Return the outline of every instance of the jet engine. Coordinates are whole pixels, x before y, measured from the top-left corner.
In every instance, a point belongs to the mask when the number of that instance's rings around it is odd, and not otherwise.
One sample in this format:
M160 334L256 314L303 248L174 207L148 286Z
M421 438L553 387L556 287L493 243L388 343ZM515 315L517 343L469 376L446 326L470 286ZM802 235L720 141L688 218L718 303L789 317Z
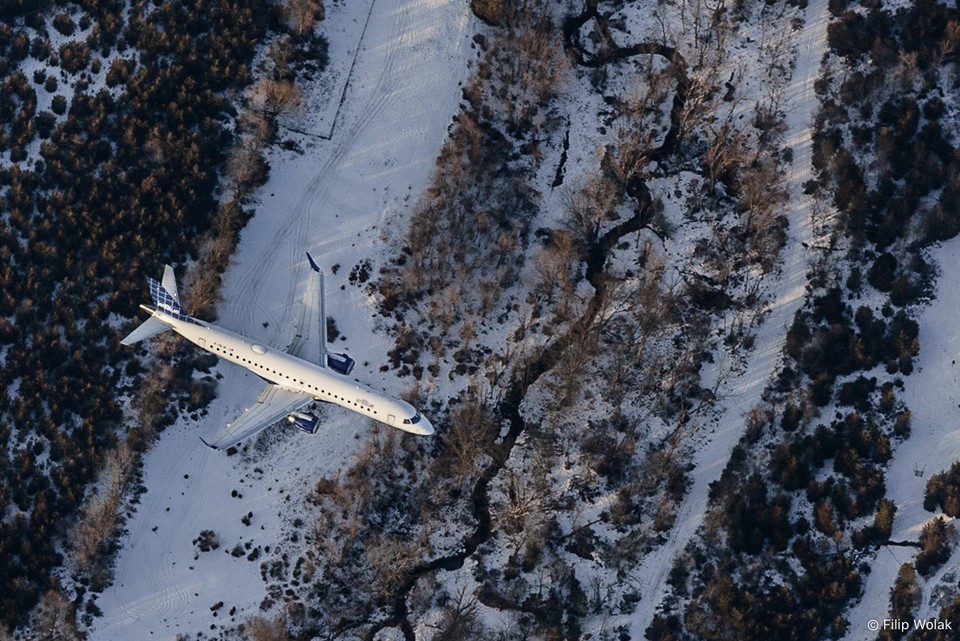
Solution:
M327 353L327 366L331 369L342 375L346 376L350 374L356 362L349 355L342 353Z
M311 434L315 434L319 428L320 417L307 413L297 412L293 412L287 416L287 421L299 430Z

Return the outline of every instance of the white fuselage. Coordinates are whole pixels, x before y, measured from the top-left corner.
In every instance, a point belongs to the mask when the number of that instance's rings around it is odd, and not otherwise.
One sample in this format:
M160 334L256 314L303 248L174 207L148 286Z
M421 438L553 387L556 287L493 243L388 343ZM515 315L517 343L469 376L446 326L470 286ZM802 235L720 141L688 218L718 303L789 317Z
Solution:
M433 434L432 424L410 404L349 380L326 368L264 345L255 343L236 333L195 319L185 320L170 315L161 310L150 310L153 316L199 347L222 358L242 366L266 380L279 386L312 395L317 400L335 404L393 427L419 435Z

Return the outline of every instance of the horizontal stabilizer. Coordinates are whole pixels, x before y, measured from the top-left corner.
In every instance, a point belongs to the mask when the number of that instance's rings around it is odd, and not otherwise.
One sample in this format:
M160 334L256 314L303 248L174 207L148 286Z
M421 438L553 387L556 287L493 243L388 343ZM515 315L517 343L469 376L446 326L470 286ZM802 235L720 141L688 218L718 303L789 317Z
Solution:
M170 328L171 327L154 317L150 317L136 329L122 340L120 344L127 345L132 345L140 341L156 335Z

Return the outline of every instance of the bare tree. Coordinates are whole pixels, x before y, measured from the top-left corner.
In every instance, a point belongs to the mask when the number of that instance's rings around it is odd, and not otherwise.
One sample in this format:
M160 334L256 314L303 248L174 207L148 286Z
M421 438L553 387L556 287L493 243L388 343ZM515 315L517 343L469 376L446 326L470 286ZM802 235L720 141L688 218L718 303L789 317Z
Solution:
M71 530L71 558L80 570L86 570L102 559L108 540L115 532L124 491L131 477L135 460L135 454L129 440L120 442L106 454L104 464L99 474L98 490L87 499L80 517Z
M790 63L793 37L791 31L783 28L779 21L761 20L760 58L764 65L767 77L772 79L785 77Z
M731 115L722 122L719 128L709 127L710 137L704 157L704 161L707 172L707 186L709 194L715 194L717 182L728 171L741 164L745 158L745 146L748 139L748 134L734 125Z
M603 223L615 220L619 216L616 210L619 200L619 191L616 184L607 177L598 173L588 178L579 188L567 193L564 199L564 205L566 213L565 226L576 235L585 247L590 247L599 239Z
M266 118L275 118L281 114L291 113L301 108L302 102L302 96L299 89L293 82L285 80L277 80L270 78L260 78L250 88L247 93L248 100L251 110Z
M488 453L498 430L491 413L480 401L473 399L453 410L451 418L451 426L449 431L444 437L443 452L436 462L436 468L444 474L454 478L458 485L475 475Z
M960 21L950 19L946 26L943 37L938 48L938 61L936 66L940 66L944 58L955 55L960 47Z
M77 629L74 608L73 604L57 589L51 589L45 594L36 610L33 632L40 641L78 641L81 637Z
M242 136L230 151L227 161L226 170L228 180L235 199L248 192L265 178L267 170L262 154L263 148L254 137Z
M479 603L475 594L467 595L466 587L460 587L454 599L446 606L442 608L440 621L437 626L438 631L431 641L468 641L474 639L487 638L485 629L479 619Z
M782 234L777 218L776 208L787 199L787 193L783 186L782 175L775 161L770 157L765 155L756 162L746 167L741 174L741 186L740 203L743 214L744 231L748 238L750 250L759 254L762 260L781 245L779 238Z
M279 80L292 80L294 76L290 63L295 53L294 46L289 35L284 35L274 39L269 46L267 56L272 66L271 74L274 79Z
M394 593L407 578L410 570L421 555L427 542L420 539L413 539L406 537L392 537L375 535L366 541L365 548L365 557L366 563L373 573L372 593L380 598L385 598Z
M537 279L534 289L548 304L555 304L554 309L556 318L561 321L568 320L573 317L576 283L573 275L581 260L579 245L573 233L565 230L559 230L552 233L549 245L539 250L534 257Z
M324 16L324 8L321 0L287 0L284 8L288 24L296 37L301 37L308 32L312 32L318 18L322 20Z
M895 69L894 76L902 91L912 90L915 86L919 70L918 57L918 53L915 51L908 52L904 51L900 51L896 71Z
M533 117L554 93L569 63L562 42L561 34L550 22L549 13L542 10L537 1L528 1L509 5L505 15L505 37L498 39L496 46L494 71L497 75L498 85L504 89L502 104L513 126L533 124Z

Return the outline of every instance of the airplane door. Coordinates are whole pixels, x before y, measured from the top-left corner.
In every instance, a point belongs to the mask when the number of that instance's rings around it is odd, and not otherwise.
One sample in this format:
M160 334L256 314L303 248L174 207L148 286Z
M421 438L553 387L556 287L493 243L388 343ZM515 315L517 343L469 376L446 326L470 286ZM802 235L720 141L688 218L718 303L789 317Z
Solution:
M206 349L207 347L205 338L198 338L200 348Z
M387 414L387 421L389 425L395 425L396 421L395 415L391 414Z

